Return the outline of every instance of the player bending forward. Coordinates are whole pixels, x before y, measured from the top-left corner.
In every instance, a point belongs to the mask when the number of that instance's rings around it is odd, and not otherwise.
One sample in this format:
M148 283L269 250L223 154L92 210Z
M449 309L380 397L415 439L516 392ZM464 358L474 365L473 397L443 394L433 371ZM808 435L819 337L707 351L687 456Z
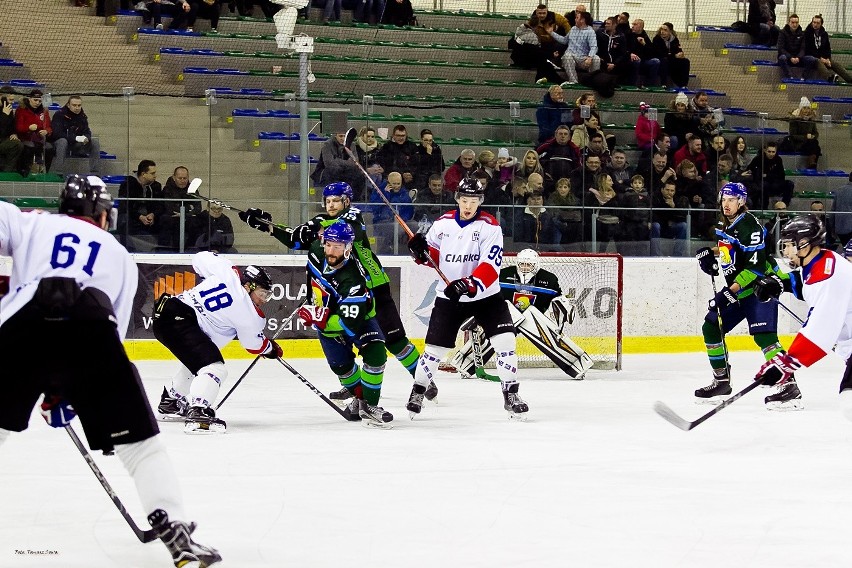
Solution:
M193 270L205 279L193 288L175 296L164 294L155 303L153 330L155 337L176 356L182 365L174 376L169 391L164 386L158 410L163 420L184 420L186 433L225 433L226 423L217 417L211 405L228 374L220 348L237 337L249 353L273 359L281 356L282 350L278 344L264 335L265 319L261 307L270 297L271 279L262 268L250 265L240 272L229 260L214 253L205 251L192 256Z
M518 418L528 411L528 405L518 396L517 368L514 329L508 309L500 294L498 278L503 252L503 237L499 223L493 216L478 209L484 200L484 189L476 179L465 179L460 182L455 195L458 207L435 221L426 235L418 233L409 241L409 247L416 262L427 265L431 261L451 281L443 291L438 293L431 315L427 332L424 352L420 358L407 408L412 419L421 411L426 389L440 362L454 345L456 336L463 322L472 316L482 326L496 353L496 371L502 383L504 407L512 417Z
M793 373L802 366L809 367L821 359L832 349L846 361L846 368L839 386L843 415L852 421L852 309L852 265L834 252L821 248L825 241L826 231L820 219L813 215L803 215L793 219L781 229L778 250L794 270L787 279L772 274L755 282L755 295L762 301L776 300L784 290L806 301L810 307L807 320L794 339L788 351L777 354L760 368L755 379L765 384L784 385L792 380Z
M27 372L22 375L6 375L0 400L0 445L9 437L10 431L23 432L38 398L44 393L41 411L50 426L65 428L78 413L90 448L111 455L114 450L132 478L149 521L170 552L175 566L212 566L222 559L216 550L194 542L191 535L196 523L188 523L174 467L158 436L158 427L136 367L129 360L122 343L128 326L138 279L137 267L128 253L108 231L114 202L100 178L76 176L68 177L59 199L59 216L42 212L23 213L12 205L0 201L0 254L13 257L10 292L0 302L0 351L5 361L26 362ZM34 338L52 338L49 356L45 356L44 343Z
M341 220L333 223L323 230L322 242L317 241L311 246L307 267L314 303L301 307L297 313L305 324L314 327L330 368L338 377L341 384L354 397L344 412L348 420L364 420L365 426L382 427L393 420L392 414L378 406L387 356L383 334L375 318L375 307L359 263L351 258L353 243L355 236L351 226ZM352 348L357 346L364 365L359 369Z
M371 249L366 230L366 225L360 210L352 205L353 192L351 186L344 182L335 182L323 187L323 197L326 213L318 215L305 223L292 228L272 223L272 215L254 207L239 215L242 220L255 229L269 233L287 247L296 250L307 250L317 239L322 228L338 220L344 220L354 231L353 251L364 272L366 283L375 303L376 319L384 335L387 349L413 377L420 354L407 337L399 312L391 293L390 281L379 259ZM329 398L336 400L346 400L353 395L348 389L344 388L339 391L330 394ZM438 394L438 387L431 380L425 395L427 400L434 400Z

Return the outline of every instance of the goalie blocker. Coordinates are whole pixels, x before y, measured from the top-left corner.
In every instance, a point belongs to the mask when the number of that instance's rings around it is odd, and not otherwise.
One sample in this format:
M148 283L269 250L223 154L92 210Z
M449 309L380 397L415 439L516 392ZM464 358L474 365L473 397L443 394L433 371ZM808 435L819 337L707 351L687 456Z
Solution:
M530 306L523 312L519 311L511 302L507 302L515 329L525 337L570 377L578 380L582 379L587 370L592 367L593 362L587 353L563 333L564 326L573 322L573 307L564 305L562 298L556 298L550 306L556 322L546 316L534 306ZM454 356L451 363L462 372L471 376L475 374L477 366L474 343L480 335L472 332L471 337ZM482 340L479 348L483 366L493 356L494 350L487 338Z

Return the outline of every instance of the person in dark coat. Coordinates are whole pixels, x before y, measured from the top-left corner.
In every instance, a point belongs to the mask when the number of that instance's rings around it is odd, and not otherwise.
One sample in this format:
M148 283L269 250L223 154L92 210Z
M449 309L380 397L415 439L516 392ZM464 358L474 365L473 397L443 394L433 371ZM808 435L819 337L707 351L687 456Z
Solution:
M385 7L381 20L381 24L388 24L398 26L416 26L417 22L415 17L411 0L388 0Z
M660 72L660 77L662 84L669 86L673 85L684 89L689 82L690 60L686 57L671 23L665 22L660 27L652 42L653 47L661 63Z
M64 163L67 156L89 158L89 172L94 173L99 172L100 154L100 147L97 139L93 139L87 116L82 106L82 97L78 95L71 95L64 106L53 114L52 121L53 130L51 140L54 146L55 155L50 170L61 175L66 173Z

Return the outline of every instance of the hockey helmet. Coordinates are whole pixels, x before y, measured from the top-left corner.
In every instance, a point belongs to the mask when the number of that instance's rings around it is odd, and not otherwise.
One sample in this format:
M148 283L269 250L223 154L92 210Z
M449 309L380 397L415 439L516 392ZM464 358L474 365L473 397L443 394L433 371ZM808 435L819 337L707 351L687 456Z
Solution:
M268 273L261 267L254 265L248 265L243 270L241 274L241 283L244 285L249 283L249 291L252 292L257 289L261 289L266 291L270 291L272 287L272 282Z
M323 197L324 199L331 196L344 197L348 198L351 202L353 198L353 191L351 186L345 182L334 182L327 185L323 188Z
M527 248L520 251L516 257L517 269L520 277L523 283L529 282L535 275L539 269L540 260L539 255L534 249Z
M58 212L64 214L82 217L98 218L103 211L110 213L114 207L112 197L107 190L104 182L98 176L90 176L86 177L75 174L68 177L60 195Z
M826 230L820 218L812 214L805 214L794 218L783 226L780 232L779 249L781 252L781 243L788 242L792 242L796 247L799 250L808 245L815 246L820 246L824 244L826 235Z
M848 259L852 259L852 239L850 239L846 244L844 248L843 253L844 258Z
M484 198L485 189L477 178L467 177L461 180L458 185L456 191L456 199L462 196L475 196Z
M720 202L723 197L730 197L738 199L739 208L745 206L748 195L746 187L742 184L737 182L728 182L722 186L719 192L719 196Z
M347 222L340 220L331 224L324 229L322 235L323 244L326 242L335 242L344 244L348 250L351 247L355 237L354 230Z

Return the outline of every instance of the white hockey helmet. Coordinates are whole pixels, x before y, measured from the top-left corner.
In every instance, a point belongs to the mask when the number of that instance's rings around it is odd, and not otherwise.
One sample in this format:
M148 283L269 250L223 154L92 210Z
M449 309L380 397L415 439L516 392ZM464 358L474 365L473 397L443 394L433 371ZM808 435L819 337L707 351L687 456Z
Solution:
M527 248L520 251L516 258L517 267L519 275L523 283L528 283L535 275L539 269L540 260L539 255L534 249Z

